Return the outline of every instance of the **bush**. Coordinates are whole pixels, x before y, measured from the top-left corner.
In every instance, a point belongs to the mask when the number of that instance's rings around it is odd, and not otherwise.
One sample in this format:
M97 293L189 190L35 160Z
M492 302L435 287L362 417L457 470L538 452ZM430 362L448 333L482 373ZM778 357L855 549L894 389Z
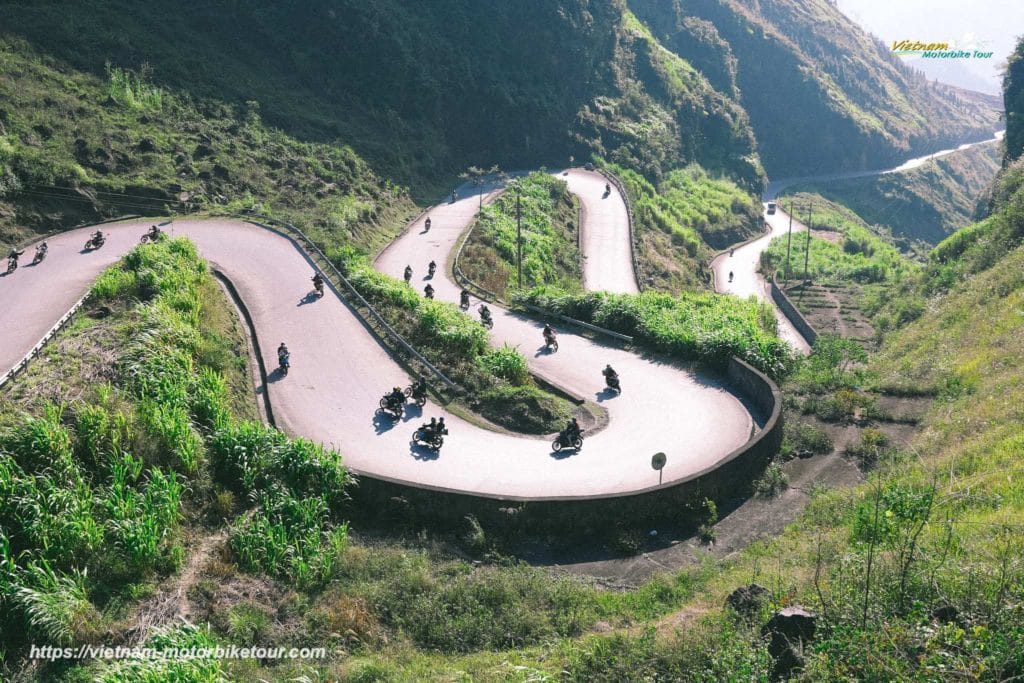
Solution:
M517 386L525 384L529 381L529 371L525 357L514 347L506 343L502 348L489 351L479 357L480 364L491 374L512 384Z
M766 498L771 498L778 495L789 487L789 481L787 476L779 463L772 461L760 478L755 482L754 487L755 493L760 496Z
M484 392L479 398L475 407L483 417L502 424L518 431L533 434L549 434L559 430L566 424L573 414L567 401L558 399L532 386L495 387Z
M776 337L774 329L766 330L763 325L762 304L752 300L742 300L732 296L690 291L677 296L650 291L635 295L600 292L573 294L551 288L538 288L515 299L535 306L632 336L645 345L683 360L698 360L723 369L732 355L737 356L773 377L779 377L787 372L793 362L793 354L787 344Z

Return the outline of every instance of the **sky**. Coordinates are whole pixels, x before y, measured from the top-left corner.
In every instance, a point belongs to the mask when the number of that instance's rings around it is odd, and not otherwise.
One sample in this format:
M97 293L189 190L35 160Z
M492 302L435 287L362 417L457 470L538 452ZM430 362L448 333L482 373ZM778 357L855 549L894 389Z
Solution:
M1001 94L1001 74L1019 36L1024 33L1024 0L836 0L839 9L889 46L896 40L950 43L952 49L975 49L994 52L992 59L925 59L918 57L901 57L930 77L954 85L993 94Z

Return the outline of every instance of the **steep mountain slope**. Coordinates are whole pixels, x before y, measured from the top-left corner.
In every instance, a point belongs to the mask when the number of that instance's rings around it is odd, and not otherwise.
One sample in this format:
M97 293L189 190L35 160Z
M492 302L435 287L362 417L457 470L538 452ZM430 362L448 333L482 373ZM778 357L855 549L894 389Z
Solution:
M265 1L197 4L184 13L174 2L133 4L124 0L102 0L85 5L50 2L13 2L0 9L1 30L23 36L44 52L58 56L78 67L102 74L106 62L136 68L148 62L157 82L198 96L238 102L258 100L267 121L300 138L349 143L379 171L404 183L429 184L472 163L498 161L509 169L566 162L571 154L581 159L595 152L653 173L694 161L752 184L759 179L760 168L744 111L687 63L659 47L617 0L561 0L552 3L462 2L455 0L411 4L393 0L314 0L302 4Z
M706 71L716 86L727 92L735 91L750 116L765 167L773 177L805 175L841 170L879 167L917 150L935 151L936 146L969 138L982 139L995 128L996 115L990 106L956 89L928 82L921 73L909 69L826 0L764 0L752 3L736 0L629 0L629 5L663 43Z
M818 193L851 209L868 222L888 226L895 236L907 242L924 242L925 251L981 215L985 200L999 169L1000 148L997 142L976 146L928 161L920 167L894 173L794 186L786 192L810 191ZM900 246L905 250L911 245Z

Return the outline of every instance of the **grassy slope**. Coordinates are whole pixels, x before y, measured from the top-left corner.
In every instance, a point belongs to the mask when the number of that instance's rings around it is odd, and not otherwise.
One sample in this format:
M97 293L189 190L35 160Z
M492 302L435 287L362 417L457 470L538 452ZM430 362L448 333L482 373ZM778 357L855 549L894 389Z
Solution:
M953 232L967 225L976 218L981 200L991 186L999 167L998 163L999 145L987 144L950 154L931 161L918 168L903 172L870 177L799 186L786 192L813 192L850 208L867 222L888 226L896 237L902 241L901 249L912 248L917 241L932 247Z
M414 185L419 196L431 196L443 177L480 161L518 168L565 162L571 153L583 159L595 151L653 171L691 161L756 182L759 169L742 108L716 91L692 68L683 80L659 70L664 57L624 27L625 11L619 2L563 0L546 5L513 5L495 0L469 5L449 0L411 5L393 0L367 2L315 0L300 7L264 1L227 6L207 5L185 14L172 7L105 0L86 7L53 2L9 3L3 8L3 29L28 38L39 50L57 55L90 72L102 73L105 61L134 68L148 62L160 84L237 104L258 99L268 121L302 140L345 141L387 177Z
M856 214L845 207L812 194L797 194L790 199L799 207L813 202L813 225L807 271L814 283L837 284L859 283L890 284L897 283L915 272L917 267L893 246L891 236L880 226L870 226ZM783 235L773 240L762 257L761 267L769 272L779 272L781 277L785 277L787 237ZM790 280L803 277L807 243L807 233L796 235L792 242L790 257ZM839 234L826 237L814 235L817 230ZM805 211L797 210L794 215L806 221Z
M580 287L582 274L579 250L576 246L579 226L579 203L569 192L564 181L538 171L521 180L521 205L523 234L523 271L525 288L551 283L567 288ZM493 203L485 207L460 258L460 267L471 280L504 297L508 288L517 284L517 247L516 200L513 192L506 192Z
M991 104L979 103L946 88L933 85L919 73L911 71L828 1L771 0L754 4L732 0L705 0L662 2L658 0L631 0L628 5L653 27L655 35L668 47L701 66L715 64L716 84L725 89L734 82L757 136L763 161L770 174L777 177L849 169L877 167L909 155L910 150L934 150L940 143L959 142L965 137L980 139L996 125Z
M635 171L613 164L609 168L618 175L625 185L633 209L634 231L638 242L637 259L641 280L649 287L674 293L708 287L710 275L706 265L714 249L720 249L756 234L761 228L760 201L726 178L713 177L697 165L674 170L657 183L652 183Z
M7 36L0 41L0 246L36 232L111 215L160 213L166 205L177 211L186 210L178 198L188 196L188 210L253 208L295 221L329 243L351 242L369 249L380 247L400 229L414 208L406 192L373 174L365 162L349 148L302 142L261 124L258 109L190 99L124 73L96 77L78 71Z

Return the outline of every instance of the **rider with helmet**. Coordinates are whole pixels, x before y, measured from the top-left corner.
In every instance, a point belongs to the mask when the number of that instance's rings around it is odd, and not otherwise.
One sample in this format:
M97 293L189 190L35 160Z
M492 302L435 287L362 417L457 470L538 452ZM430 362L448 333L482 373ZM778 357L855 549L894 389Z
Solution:
M411 279L413 272L411 265L407 265L404 271L404 279L407 284L411 281Z
M434 299L434 288L429 282L424 289L424 294L426 298L430 299Z

